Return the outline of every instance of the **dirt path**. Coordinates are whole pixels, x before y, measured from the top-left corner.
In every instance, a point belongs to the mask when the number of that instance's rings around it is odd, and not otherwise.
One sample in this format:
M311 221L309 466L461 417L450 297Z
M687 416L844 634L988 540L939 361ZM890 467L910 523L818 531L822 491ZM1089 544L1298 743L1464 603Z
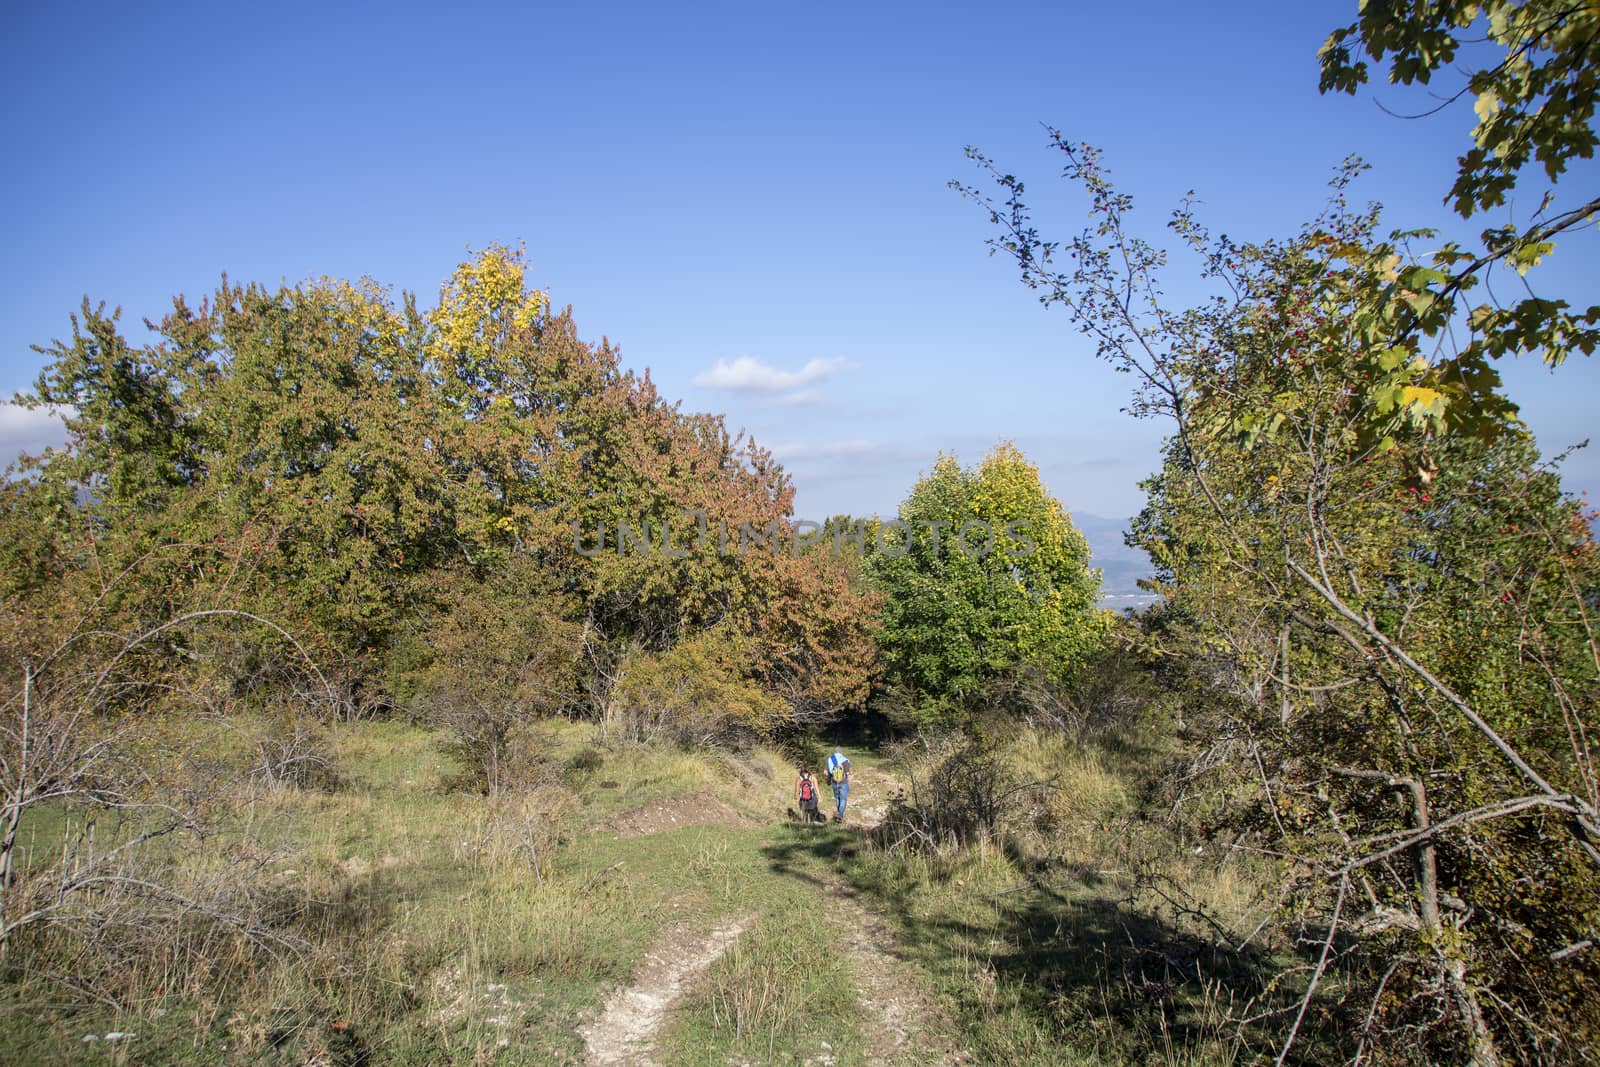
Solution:
M903 788L902 783L892 775L881 769L864 766L852 772L851 789L846 814L846 824L860 830L869 830L880 824L887 813L891 797ZM825 786L823 796L825 810L831 812L832 808Z
M827 891L827 914L848 957L864 1013L862 1032L866 1042L865 1059L871 1065L920 1064L968 1064L974 1061L945 1036L952 1028L925 985L923 971L908 959L889 923L869 910L854 891L838 880Z
M947 1036L955 1030L927 986L927 976L906 954L891 923L873 912L839 872L830 868L816 872L825 881L821 899L837 945L846 953L863 1013L861 1056L874 1067L891 1067L902 1064L969 1064L975 1061ZM588 1064L640 1067L657 1063L653 1048L674 1004L756 919L748 916L708 932L687 927L673 930L645 956L632 985L613 992L596 1020L581 1028ZM885 770L864 767L853 775L847 827L863 834L880 823L901 783ZM830 1049L805 1061L811 1067L832 1067L836 1055Z
M653 1045L670 1008L687 986L727 950L751 922L747 917L706 933L684 928L676 929L647 953L631 987L617 990L607 1000L600 1018L579 1031L585 1039L586 1062L592 1065L654 1065Z
M869 1065L920 1064L969 1064L974 1060L944 1035L954 1031L926 986L926 976L917 965L909 960L890 923L869 909L858 894L835 871L828 872L827 915L848 955L865 1018L862 1032L867 1045L863 1052ZM864 766L853 774L847 825L864 833L879 825L887 813L891 797L905 788L901 781L885 770Z

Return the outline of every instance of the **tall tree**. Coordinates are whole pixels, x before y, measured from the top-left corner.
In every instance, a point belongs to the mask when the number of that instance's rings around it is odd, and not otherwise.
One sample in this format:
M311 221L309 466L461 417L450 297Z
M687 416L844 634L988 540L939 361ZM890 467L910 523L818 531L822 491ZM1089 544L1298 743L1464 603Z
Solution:
M1089 547L1060 503L1046 492L1036 469L1013 444L1001 444L975 469L962 468L952 456L941 456L930 473L913 486L894 523L876 527L874 551L866 559L867 572L884 595L881 641L894 681L900 688L915 719L929 725L958 722L981 703L989 684L1023 670L1037 670L1058 681L1068 680L1106 629L1109 616L1095 607L1100 575L1088 567Z
M24 402L68 408L72 442L35 463L36 480L3 498L5 527L40 535L0 553L0 590L43 611L66 573L85 568L138 579L102 583L117 605L149 621L170 617L208 586L195 568L226 566L234 604L293 624L342 691L347 713L371 711L439 676L441 656L465 673L474 645L463 633L498 617L509 633L531 632L504 608L520 599L542 603L541 624L573 623L598 705L621 665L715 632L746 651L720 661L738 684L760 689L764 730L860 705L877 659L867 633L874 602L824 559L792 553L790 479L766 449L727 430L720 416L686 413L660 396L648 375L627 371L613 346L581 341L570 311L553 313L546 294L531 287L521 253L493 246L455 268L430 313L379 285L326 279L275 289L227 282L197 304L178 297L149 345L129 345L112 314L88 306ZM249 566L216 562L221 544L241 547ZM497 676L525 663L486 657L479 667ZM490 610L467 614L474 582ZM766 547L746 552L747 531Z
M1348 988L1365 992L1352 1052L1436 1061L1578 1060L1600 1032L1600 958L1591 933L1600 922L1600 792L1591 740L1600 726L1593 605L1600 586L1600 555L1579 509L1504 416L1511 409L1484 377L1453 397L1485 433L1437 433L1442 402L1404 344L1377 343L1395 286L1418 295L1372 211L1350 211L1344 197L1355 170L1341 172L1328 210L1294 239L1245 246L1209 236L1185 207L1172 219L1223 295L1195 309L1169 309L1160 298L1164 254L1127 229L1131 201L1111 186L1095 152L1055 136L1069 174L1087 190L1096 225L1060 246L1038 237L1016 178L991 170L1004 195L999 202L974 189L1003 231L995 240L1047 303L1064 305L1109 362L1137 378L1136 411L1169 419L1173 434L1136 533L1162 569L1171 608L1192 620L1204 648L1226 654L1236 704L1206 727L1209 764L1256 786L1255 830L1284 856L1284 902L1321 914L1323 954L1304 996L1307 1010L1332 952Z

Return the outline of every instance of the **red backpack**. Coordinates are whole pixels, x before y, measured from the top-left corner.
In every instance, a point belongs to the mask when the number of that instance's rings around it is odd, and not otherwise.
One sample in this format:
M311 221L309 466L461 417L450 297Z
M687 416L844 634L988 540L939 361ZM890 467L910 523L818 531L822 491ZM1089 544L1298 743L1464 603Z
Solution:
M801 780L800 787L800 797L802 801L808 801L812 799L814 794L814 784L812 780L808 778Z

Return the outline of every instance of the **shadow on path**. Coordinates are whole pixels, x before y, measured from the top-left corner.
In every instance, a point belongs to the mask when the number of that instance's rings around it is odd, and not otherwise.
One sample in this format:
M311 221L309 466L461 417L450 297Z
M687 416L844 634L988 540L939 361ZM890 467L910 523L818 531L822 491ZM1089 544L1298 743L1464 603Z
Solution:
M1138 1055L1160 1046L1183 1049L1225 1045L1235 1032L1225 1016L1279 1011L1286 1019L1298 1002L1299 982L1274 982L1294 962L1250 948L1237 952L1218 938L1198 936L1136 902L1127 884L1076 864L1044 861L1008 849L1008 860L1026 881L993 894L946 884L961 877L959 864L922 866L916 876L893 862L863 862L869 834L853 827L787 827L762 850L774 871L831 892L843 892L893 919L900 958L912 960L952 992L975 1040L996 1012L1011 1012L1062 1044ZM1303 1032L1290 1063L1319 1063L1340 1055L1327 1039ZM1257 1023L1257 1035L1270 1042L1276 1036L1271 1022Z
M956 1038L958 1027L933 992L926 970L901 941L897 922L870 905L870 897L848 878L842 865L856 856L865 843L867 830L848 826L806 826L795 824L763 850L775 873L798 880L814 888L832 930L833 943L848 957L864 1018L862 1051L869 1065L910 1064L962 1065L976 1062Z

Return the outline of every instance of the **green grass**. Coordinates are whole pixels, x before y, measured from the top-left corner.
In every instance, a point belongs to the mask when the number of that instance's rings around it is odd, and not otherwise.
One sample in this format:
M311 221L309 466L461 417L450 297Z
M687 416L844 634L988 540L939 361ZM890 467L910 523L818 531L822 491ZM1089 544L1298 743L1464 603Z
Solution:
M678 1020L664 1042L664 1058L675 1065L717 1065L745 1061L773 1064L798 1064L829 1049L840 1066L861 1063L862 1038L850 967L834 946L834 934L815 906L814 895L795 882L775 883L763 902L767 910L713 967L678 1012Z
M1093 879L1039 890L1003 852L993 850L952 861L889 858L866 850L845 858L845 868L853 882L872 896L890 903L908 949L931 975L980 1062L1021 1062L1045 1064L1142 1064L1169 1043L1184 1056L1158 1056L1156 1063L1232 1063L1234 1055L1217 1028L1219 1006L1204 983L1173 972L1160 957L1142 955L1145 948L1209 965L1204 943L1162 926L1141 908L1127 904L1125 885Z
M1151 876L1225 923L1248 930L1261 915L1260 873L1187 853L1166 831L1142 818L1120 754L1026 730L1006 743L1006 761L1019 781L1049 781L1052 786L1021 800L1002 837L963 852L924 853L843 846L834 858L850 883L893 915L906 950L925 969L979 1063L1224 1065L1243 1059L1223 1018L1226 1008L1260 991L1265 970L1214 945L1213 931L1191 915L1166 909L1144 886Z
M577 1026L615 986L628 982L642 955L669 926L706 927L729 915L756 917L733 956L738 974L761 972L773 951L823 952L825 935L813 926L795 925L795 892L762 859L761 846L787 799L787 770L775 756L707 757L660 746L598 750L586 726L565 724L544 731L551 781L528 795L495 800L445 789L458 772L429 731L397 724L352 724L334 733L342 788L335 792L259 793L241 804L204 848L171 857L190 874L244 851L297 932L316 946L307 957L223 960L218 971L173 975L154 959L126 978L119 1008L74 996L48 975L44 958L16 968L0 987L0 1063L297 1063L310 1059L378 1064L569 1062L582 1056ZM760 826L711 824L626 839L600 827L612 817L647 804L701 795L717 798ZM685 1014L694 1056L712 1047L742 1048L752 1040L748 1012L718 1046L722 1023L695 1008ZM68 826L64 812L45 812L28 828L39 853L48 853ZM775 1042L811 1032L788 1018L769 1030ZM81 1042L84 1034L134 1031L127 1043ZM549 849L536 865L526 846L532 836ZM821 1024L833 1034L850 1033L848 1024ZM848 982L827 986L848 1001Z
M0 981L0 1062L24 1064L543 1064L581 1061L580 1026L671 929L708 930L737 918L747 924L741 938L693 985L671 1015L658 1051L666 1064L799 1064L827 1053L836 1065L861 1063L867 1034L852 969L824 903L842 881L889 918L940 1009L979 1063L1226 1065L1242 1058L1219 1023L1221 1010L1259 988L1259 973L1213 946L1204 927L1141 890L1135 874L1157 872L1227 924L1254 924L1258 875L1236 862L1191 856L1141 818L1122 756L1048 737L1023 736L1010 751L1017 774L1058 784L1031 801L1004 841L945 856L885 853L849 829L786 824L793 769L773 752L715 757L658 745L603 749L585 724L554 724L540 730L539 786L497 799L450 790L460 773L428 730L382 723L341 725L333 734L341 785L337 791L262 793L242 801L203 847L173 848L166 860L191 876L244 862L311 952L276 960L220 943L201 970L150 957L124 975L117 1008L74 993L46 972L72 973L71 944L45 938ZM714 801L735 810L746 824L706 823L627 838L606 827L624 813L665 802L685 809ZM66 812L41 812L28 829L38 856L67 828ZM849 751L858 767L893 771L874 752ZM125 1044L80 1039L132 1030Z

